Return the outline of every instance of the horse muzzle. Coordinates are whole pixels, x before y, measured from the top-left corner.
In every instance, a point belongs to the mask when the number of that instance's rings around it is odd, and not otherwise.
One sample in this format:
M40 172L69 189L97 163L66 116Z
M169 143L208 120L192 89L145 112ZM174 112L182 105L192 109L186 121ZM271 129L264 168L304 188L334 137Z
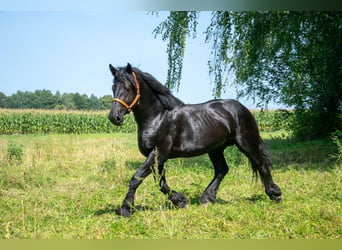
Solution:
M108 117L108 118L111 122L113 124L117 126L121 126L122 125L124 120L124 116L122 115L110 113Z

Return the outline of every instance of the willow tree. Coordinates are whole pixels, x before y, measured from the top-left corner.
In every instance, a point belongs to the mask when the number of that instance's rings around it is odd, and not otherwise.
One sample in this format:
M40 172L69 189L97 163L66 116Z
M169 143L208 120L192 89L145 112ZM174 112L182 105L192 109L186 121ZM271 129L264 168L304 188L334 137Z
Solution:
M229 84L236 86L238 97L253 98L259 106L266 106L270 101L290 107L295 109L292 127L294 134L300 137L312 138L318 136L324 136L339 126L338 117L341 113L342 79L342 12L226 12L216 11L211 13L211 20L206 30L206 38L205 42L211 45L211 58L208 64L208 71L213 81L214 88L213 92L215 97L220 97L222 90ZM155 36L161 35L163 40L168 42L167 49L169 65L167 81L167 87L174 89L178 89L181 79L182 65L187 37L195 38L200 12L170 12L167 18L156 27L154 31Z

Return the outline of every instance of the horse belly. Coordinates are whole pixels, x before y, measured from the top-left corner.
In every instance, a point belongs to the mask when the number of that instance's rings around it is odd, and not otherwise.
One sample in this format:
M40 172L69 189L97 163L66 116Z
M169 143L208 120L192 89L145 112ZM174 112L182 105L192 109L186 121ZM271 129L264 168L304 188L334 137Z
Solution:
M191 157L201 155L212 151L220 147L224 147L232 143L230 141L230 134L228 128L222 124L213 124L213 126L200 127L192 126L186 130L186 129L181 132L179 136L178 135L173 143L171 157Z

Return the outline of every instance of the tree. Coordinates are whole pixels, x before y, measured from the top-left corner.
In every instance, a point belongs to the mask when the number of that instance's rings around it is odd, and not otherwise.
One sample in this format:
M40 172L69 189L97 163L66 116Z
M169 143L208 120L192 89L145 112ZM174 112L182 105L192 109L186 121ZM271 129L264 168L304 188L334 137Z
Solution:
M70 109L75 109L75 103L73 99L74 94L70 93L63 93L62 98L63 104L65 108L69 110Z
M110 95L104 95L103 97L99 98L100 105L100 109L110 109L112 105L112 96Z
M109 109L111 106L111 95L106 95L98 99L93 93L89 98L86 94L72 93L65 93L61 94L58 90L55 95L49 90L37 90L33 92L25 91L18 91L10 96L7 97L4 93L0 92L0 108L27 109L56 109L61 110L65 109L70 110L74 109L83 110L94 110Z
M101 105L99 99L93 94L92 93L89 99L90 109L94 110L98 110L101 109Z
M0 92L0 108L5 108L6 106L7 96L2 92Z
M24 91L17 91L16 93L6 98L6 108L30 108L32 97L32 93L27 91L23 92Z
M176 12L171 12L168 18L158 26L154 29L155 37L161 33L163 41L168 40L167 50L168 56L168 63L169 67L168 69L166 86L171 89L174 88L178 90L179 84L181 77L182 68L183 64L182 63L184 55L185 47L186 37L192 34L192 38L196 38L196 30L197 24L198 12L194 11L190 12L180 11L174 11Z
M43 89L44 90L37 90L32 94L30 95L32 96L31 101L29 106L28 104L28 108L43 109L50 109L54 108L56 104L55 102L55 98L51 91Z
M61 93L57 90L54 96L55 104L54 103L55 107L54 108L58 107L62 107L63 103L62 97Z
M208 63L209 67L209 73L214 81L214 95L219 98L222 90L228 83L237 87L238 97L249 97L258 102L258 106L266 106L271 101L295 108L292 130L295 135L302 139L308 139L319 136L325 136L341 125L338 121L338 117L341 113L342 81L342 12L223 12L217 11L212 13L212 19L206 31L206 43L212 44L211 59ZM181 70L187 36L195 37L199 12L172 12L154 31L155 35L162 35L163 40L168 40L169 71L167 85L171 88L178 88L181 77ZM233 79L228 79L228 73L233 73Z

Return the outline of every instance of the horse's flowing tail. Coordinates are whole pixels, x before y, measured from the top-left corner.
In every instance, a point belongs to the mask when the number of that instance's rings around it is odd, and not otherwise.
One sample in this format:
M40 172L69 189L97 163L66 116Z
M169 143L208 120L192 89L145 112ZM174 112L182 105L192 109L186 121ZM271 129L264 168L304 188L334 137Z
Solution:
M250 159L252 167L253 173L253 177L257 180L259 177L264 185L265 184L264 173L266 173L271 172L272 168L272 163L270 159L268 150L265 144L261 138L259 138L258 152L259 156L254 159Z
M259 176L261 180L269 197L274 200L280 200L281 193L280 189L273 181L271 173L272 165L268 153L266 146L261 138L259 134L259 130L255 119L248 109L241 105L245 111L245 115L239 115L239 124L237 132L236 140L236 144L240 151L244 153L248 158L252 164L253 176L257 179Z

